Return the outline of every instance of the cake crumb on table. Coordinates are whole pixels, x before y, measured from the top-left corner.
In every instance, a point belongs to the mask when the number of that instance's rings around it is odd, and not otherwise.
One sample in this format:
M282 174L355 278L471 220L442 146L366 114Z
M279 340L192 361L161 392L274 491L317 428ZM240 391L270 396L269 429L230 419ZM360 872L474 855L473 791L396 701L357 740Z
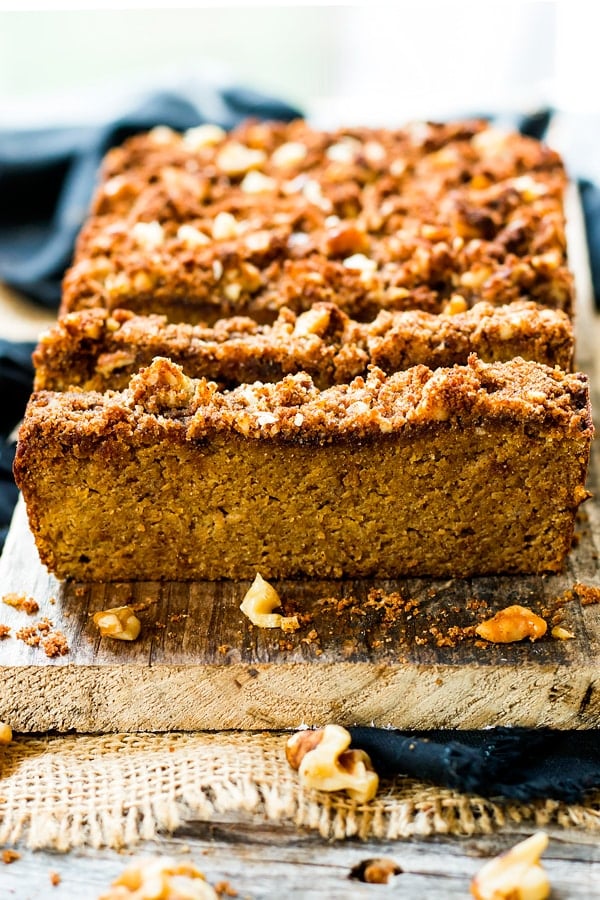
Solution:
M21 858L21 854L15 850L9 849L3 850L1 855L3 863L7 865L13 863Z
M44 651L49 658L65 655L69 650L67 640L62 631L55 630L52 622L48 618L44 617L33 625L21 628L16 632L15 636L26 644L31 647L38 647L41 645Z
M26 644L31 647L38 647L41 639L36 626L32 624L32 626L23 627L17 631L15 636Z
M224 880L223 881L217 882L214 887L216 893L221 897L237 897L238 893L231 885L228 881Z
M56 886L60 885L61 881L61 877L59 873L51 869L48 874L49 874L49 879L52 886Z
M586 606L600 603L600 587L596 586L588 585L578 582L574 584L573 589L574 594L579 598L582 606Z
M0 639L2 639L8 637L10 633L10 628L7 624L0 623Z
M10 592L2 596L2 602L7 605L19 610L26 612L28 614L33 614L39 611L39 605L35 599L27 596L24 592Z
M69 648L67 640L64 634L60 631L49 632L47 637L42 642L42 646L47 657L54 658L65 655L69 652Z

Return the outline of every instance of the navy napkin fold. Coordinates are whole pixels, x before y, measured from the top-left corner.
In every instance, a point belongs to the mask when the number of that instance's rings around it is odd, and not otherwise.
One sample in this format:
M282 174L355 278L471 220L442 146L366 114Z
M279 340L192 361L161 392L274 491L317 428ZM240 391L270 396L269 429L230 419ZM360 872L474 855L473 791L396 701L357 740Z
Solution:
M366 751L371 758L374 768L381 777L390 778L396 775L405 775L453 788L461 792L525 802L543 798L579 804L584 798L586 791L600 786L600 733L596 731L582 732L516 728L497 728L480 731L451 731L408 734L374 727L354 727L349 729L352 737L352 747Z
M21 419L32 388L33 376L33 367L31 361L31 354L35 345L28 343L15 343L0 339L0 396L1 400L0 411L0 551L4 544L18 493L12 474L12 466L16 443L10 439L10 435Z

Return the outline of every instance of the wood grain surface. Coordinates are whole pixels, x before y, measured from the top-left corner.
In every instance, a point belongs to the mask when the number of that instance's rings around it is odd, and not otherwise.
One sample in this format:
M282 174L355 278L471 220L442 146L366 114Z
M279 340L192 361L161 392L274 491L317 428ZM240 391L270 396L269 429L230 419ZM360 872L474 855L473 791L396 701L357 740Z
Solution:
M260 822L219 820L209 823L192 822L174 838L146 843L127 853L104 850L74 851L67 855L22 850L22 858L9 866L0 866L1 895L26 900L49 897L55 900L94 900L133 859L163 854L195 863L213 885L226 880L239 897L255 900L278 900L282 896L299 897L305 900L341 900L388 896L434 900L465 900L469 895L469 882L489 858L509 848L530 833L526 831L467 839L442 838L407 842L364 842L324 843L318 836L299 833L293 826L269 825ZM600 851L596 838L565 830L551 830L552 839L542 861L551 884L553 900L597 900L600 896ZM350 877L352 869L365 860L383 857L391 859L403 870L388 886L362 883ZM50 888L50 872L58 873L60 884Z

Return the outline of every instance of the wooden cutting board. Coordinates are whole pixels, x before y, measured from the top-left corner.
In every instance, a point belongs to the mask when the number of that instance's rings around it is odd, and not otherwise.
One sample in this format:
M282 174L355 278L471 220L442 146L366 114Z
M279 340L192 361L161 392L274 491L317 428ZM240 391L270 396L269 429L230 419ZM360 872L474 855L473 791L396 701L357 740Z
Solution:
M9 721L16 731L73 730L84 732L296 728L302 724L362 723L410 729L477 728L495 725L551 726L558 728L591 728L600 726L600 605L582 606L577 598L563 606L564 624L576 635L571 641L546 638L534 644L483 645L472 636L456 641L456 631L511 603L521 603L550 616L573 583L598 584L599 511L597 502L581 520L579 541L565 575L546 577L493 577L458 580L287 582L276 584L284 603L312 617L294 634L254 628L238 609L249 583L217 583L59 584L41 565L20 503L0 565L1 592L19 591L35 598L41 607L34 616L0 605L0 619L15 631L46 616L66 635L70 652L56 659L12 636L0 641L0 720ZM100 638L90 616L94 611L127 603L141 603L142 636L132 644Z
M461 631L509 604L520 603L550 618L575 583L600 586L600 450L595 446L590 487L596 497L584 505L578 527L579 538L564 576L498 577L450 580L282 582L276 585L285 606L303 612L308 619L295 634L254 628L238 609L249 583L214 583L60 584L42 567L20 502L0 564L0 596L13 591L34 597L41 609L32 617L0 603L0 622L11 626L11 636L0 640L0 719L10 722L15 731L75 730L85 732L292 728L329 722L373 724L409 729L476 728L498 725L551 726L559 729L600 727L600 605L582 606L577 598L563 606L564 625L576 635L569 641L546 637L535 644L485 645ZM598 324L592 317L584 247L579 233L569 242L579 287L579 366L591 373L599 355ZM128 603L146 606L139 614L143 624L141 637L133 644L101 639L90 617L95 611ZM45 616L65 634L70 652L53 660L46 657L41 647L30 647L13 635ZM595 391L595 410L600 409L600 391Z

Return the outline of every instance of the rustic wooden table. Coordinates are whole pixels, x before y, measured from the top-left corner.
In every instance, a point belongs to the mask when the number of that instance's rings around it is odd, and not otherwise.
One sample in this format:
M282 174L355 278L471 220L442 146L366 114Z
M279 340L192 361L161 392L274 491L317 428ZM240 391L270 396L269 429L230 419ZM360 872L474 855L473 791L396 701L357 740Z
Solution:
M450 900L469 897L469 881L489 857L505 850L524 836L516 833L463 839L441 838L394 843L349 841L328 845L316 835L299 833L296 828L238 821L221 820L208 823L191 823L173 838L140 845L135 851L80 850L64 855L54 853L23 851L20 859L0 870L0 896L25 900L50 897L54 900L94 900L125 867L132 856L165 854L192 861L204 872L211 884L227 881L240 897L255 900L279 900L282 895L310 900L375 897L389 895L430 900ZM552 887L552 900L593 900L600 897L600 847L597 837L561 830L553 832L551 843L543 859ZM387 885L367 884L351 878L351 870L365 860L380 857L392 858L403 871ZM52 888L50 879L53 872L60 876L60 883Z

